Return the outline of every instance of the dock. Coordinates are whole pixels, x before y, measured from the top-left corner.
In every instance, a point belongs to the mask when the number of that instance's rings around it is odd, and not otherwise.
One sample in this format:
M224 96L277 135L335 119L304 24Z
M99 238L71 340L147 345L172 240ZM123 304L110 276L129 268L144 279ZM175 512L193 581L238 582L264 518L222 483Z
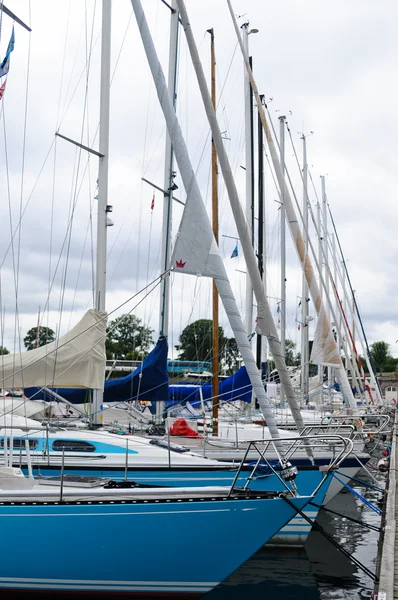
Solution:
M397 410L394 416L394 421L392 431L391 453L390 454L382 523L382 530L379 541L378 559L377 561L378 581L375 588L373 598L375 600L398 600L398 538L397 521L398 517L397 494L397 466L398 462L397 449L397 435L398 433Z

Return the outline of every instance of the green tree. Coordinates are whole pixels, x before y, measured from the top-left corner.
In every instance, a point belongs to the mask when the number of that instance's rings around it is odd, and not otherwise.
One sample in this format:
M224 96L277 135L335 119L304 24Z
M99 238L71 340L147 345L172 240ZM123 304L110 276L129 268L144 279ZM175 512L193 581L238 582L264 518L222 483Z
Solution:
M200 319L186 326L180 336L179 343L176 347L179 353L179 359L184 360L212 361L213 355L212 328L212 320L206 319ZM219 326L218 330L219 338L219 355L220 371L223 367L228 374L232 374L238 366L239 351L235 338L226 338L223 328Z
M295 353L296 345L292 340L286 339L285 344L285 355L286 365L289 366L299 366L300 364L301 356L300 358L300 353Z
M224 364L225 371L227 375L232 375L237 369L239 363L238 360L240 358L240 354L237 343L235 338L230 338L226 340L223 350L221 354Z
M179 338L179 343L176 347L179 353L179 359L186 360L211 361L213 356L212 345L212 320L204 319L199 319L185 327ZM228 341L224 334L223 327L218 327L219 337L219 349L221 357L227 341Z
M43 346L55 340L55 332L50 328L43 326L39 326L39 335L37 335L37 327L31 328L27 333L24 339L24 344L27 350L31 350L37 347Z
M153 330L143 325L141 319L133 315L122 315L109 323L107 330L106 353L108 359L117 359L128 360L141 359L149 352L150 346L154 343L152 337Z
M383 341L377 341L372 344L370 348L372 357L374 361L376 368L379 372L382 372L388 356L389 356L389 344Z
M0 346L0 355L5 355L9 354L9 352L7 348L2 346Z
M387 373L396 372L397 369L398 359L391 356L387 356L384 364L383 371Z

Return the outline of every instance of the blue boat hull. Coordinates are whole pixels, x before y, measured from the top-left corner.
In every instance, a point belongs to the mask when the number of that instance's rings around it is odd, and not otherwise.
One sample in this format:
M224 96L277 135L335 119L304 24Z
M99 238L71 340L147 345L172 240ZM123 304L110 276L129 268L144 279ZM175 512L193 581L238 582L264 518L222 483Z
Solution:
M225 469L206 469L202 467L194 469L171 468L135 469L128 469L128 479L140 484L149 485L191 487L214 486L231 486L236 471ZM271 539L270 544L276 545L303 546L311 530L311 525L303 516L297 515ZM299 471L295 481L298 490L301 495L311 495L322 480L324 475L318 468L308 467ZM278 478L273 474L266 474L255 477L250 484L250 489L258 491L282 491L286 489ZM80 475L108 477L121 480L125 474L124 469L116 470L86 468L82 467L78 468L69 466L65 472ZM331 479L330 478L322 485L313 502L319 506L323 504ZM40 467L40 474L44 476L61 474L59 467ZM319 509L313 506L308 506L304 512L313 522L317 517ZM251 470L243 470L236 484L243 487Z
M300 497L286 501L282 498L253 497L241 499L183 499L171 501L50 503L0 504L0 521L3 541L7 550L0 563L0 590L58 594L73 593L87 593L96 598L104 596L116 597L124 594L128 597L162 596L199 598L212 589L243 563L291 519L297 509L305 506L310 498ZM33 546L38 549L22 560L20 551ZM193 550L200 563L191 559Z

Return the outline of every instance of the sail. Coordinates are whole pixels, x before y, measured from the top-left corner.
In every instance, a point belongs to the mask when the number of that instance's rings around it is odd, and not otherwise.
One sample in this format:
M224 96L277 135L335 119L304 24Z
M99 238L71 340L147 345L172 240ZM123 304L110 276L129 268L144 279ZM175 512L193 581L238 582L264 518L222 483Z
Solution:
M230 402L239 400L250 403L252 399L252 386L245 366L242 366L237 372L219 383L219 391L218 396L221 402L228 401ZM202 397L204 401L212 399L213 390L211 384L197 385L178 384L169 386L169 400L167 407L188 402L195 406L201 406L200 388L202 392Z
M161 335L155 347L144 359L134 372L120 378L106 380L104 385L104 372L102 375L102 383L104 387L103 403L112 403L136 400L145 400L153 402L168 400L168 383L167 360L168 347L166 338ZM51 388L64 399L74 404L82 404L92 399L87 395L87 390L83 389L58 388L53 386L46 386ZM47 398L46 391L31 387L25 389L25 395L35 400Z
M77 324L66 334L57 340L46 345L26 352L6 355L1 357L0 364L0 387L5 389L30 387L35 386L40 387L45 386L80 387L98 389L103 389L106 359L105 346L107 315L103 312L90 309Z
M329 321L326 316L325 308L322 304L320 310L318 317L317 325L314 337L310 361L314 364L341 368L341 359L338 348L331 329Z

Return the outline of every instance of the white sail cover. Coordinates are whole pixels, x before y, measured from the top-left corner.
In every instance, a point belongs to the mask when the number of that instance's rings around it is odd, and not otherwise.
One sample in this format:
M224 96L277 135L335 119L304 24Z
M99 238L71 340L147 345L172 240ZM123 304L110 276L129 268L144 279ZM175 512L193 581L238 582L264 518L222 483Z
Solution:
M21 353L0 356L0 387L4 389L34 387L81 387L97 389L103 389L106 362L105 345L107 317L105 312L89 309L77 325L66 334L57 340L39 348Z
M314 337L310 361L314 364L341 368L341 359L337 345L333 334L323 305L321 305L318 317L317 325Z

